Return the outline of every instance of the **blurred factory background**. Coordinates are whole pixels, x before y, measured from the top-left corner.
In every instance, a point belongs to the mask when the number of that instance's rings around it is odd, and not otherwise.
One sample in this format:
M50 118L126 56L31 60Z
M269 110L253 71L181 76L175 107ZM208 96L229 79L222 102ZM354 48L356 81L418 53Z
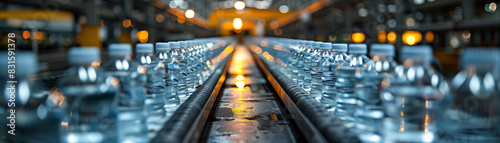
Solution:
M138 43L182 40L207 37L237 35L273 36L320 41L355 43L388 43L395 44L398 49L404 45L417 45L424 44L431 45L434 49L434 54L441 63L447 73L454 73L459 70L458 57L464 47L498 47L500 36L500 13L496 12L498 0L292 0L244 0L240 1L232 0L2 0L0 4L0 37L5 45L8 32L15 32L19 49L28 49L39 53L40 69L42 73L47 71L54 72L68 67L59 59L65 59L65 53L71 46L96 46L106 51L105 47L112 43Z

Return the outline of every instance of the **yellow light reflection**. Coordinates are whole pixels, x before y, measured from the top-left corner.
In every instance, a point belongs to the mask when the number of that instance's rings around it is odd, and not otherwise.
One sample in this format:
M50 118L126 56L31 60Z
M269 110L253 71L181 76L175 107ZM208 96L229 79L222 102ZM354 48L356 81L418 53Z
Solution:
M365 39L365 34L360 32L355 32L357 33L352 33L350 36L351 41L353 41L355 43L363 43Z
M144 30L140 30L142 31L137 32L136 36L138 40L142 43L146 43L148 40L148 35L149 37L148 31Z
M392 31L387 34L387 39L389 43L394 44L395 44L397 39L397 35L395 31Z
M387 35L386 37L387 33L384 31L380 31L378 34L378 38L377 36L379 43L386 43L387 41Z
M68 126L68 122L61 122L61 125L64 126Z
M422 34L418 31L405 31L402 36L404 37L402 37L403 39L403 43L409 45L414 45L420 42L421 42L422 38Z
M244 86L245 88L245 82L243 81L237 81L236 84L236 86L240 88L241 90Z
M245 79L243 75L238 75L236 78L237 81L241 81Z

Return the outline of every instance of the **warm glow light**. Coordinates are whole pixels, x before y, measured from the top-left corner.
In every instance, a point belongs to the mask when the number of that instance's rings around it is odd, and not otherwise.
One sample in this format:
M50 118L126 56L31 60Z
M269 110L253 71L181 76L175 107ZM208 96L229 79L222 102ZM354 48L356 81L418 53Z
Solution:
M282 35L282 29L278 29L280 28L276 29L275 28L274 33L277 37L278 36Z
M122 23L123 27L127 28L131 26L131 20L129 19L125 19Z
M24 31L23 34L23 38L25 39L29 39L31 35L32 34L28 31Z
M403 38L403 43L409 45L414 45L420 42L421 42L422 38L422 34L418 31L405 31L403 34L402 40Z
M352 33L350 36L351 41L355 43L363 43L365 39L365 35L364 34L360 32L355 32L357 33Z
M43 38L43 33L41 32L36 32L35 38L38 40L42 40Z
M61 122L61 125L64 126L68 126L68 122Z
M426 42L427 40L427 43L432 43L434 39L434 35L432 31L428 31L427 33L426 31L425 38Z
M380 31L378 34L377 38L378 38L379 43L386 43L387 41L387 35L386 37L387 33L384 31Z
M138 34L136 36L138 40L142 43L146 43L148 40L148 35L149 37L148 32L149 31L143 30L140 31L136 33Z
M273 29L275 29L279 27L279 22L277 21L273 21L270 23L270 27Z
M389 43L394 44L396 43L397 37L396 32L394 31L392 31L387 34L387 39Z
M195 12L193 10L189 9L185 12L186 19L187 18L193 18L195 16Z
M163 22L164 18L165 17L161 14L157 14L155 19L157 19L155 20L159 23Z
M237 1L234 5L235 9L240 10L244 9L245 7L245 3L242 1Z
M184 23L186 19L183 17L178 17L177 20L178 23L183 24Z
M238 30L242 28L243 24L242 20L239 18L235 18L233 21L233 27Z
M237 81L241 81L245 79L243 75L238 75L236 78Z

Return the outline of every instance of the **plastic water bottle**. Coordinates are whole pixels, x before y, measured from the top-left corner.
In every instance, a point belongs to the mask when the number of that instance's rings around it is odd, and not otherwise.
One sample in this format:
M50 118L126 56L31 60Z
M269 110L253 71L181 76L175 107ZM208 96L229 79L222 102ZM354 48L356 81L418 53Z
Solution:
M147 128L144 115L145 92L146 74L147 69L131 59L132 49L130 44L110 44L108 53L109 59L101 68L105 71L107 75L117 78L120 84L118 100L118 126L119 142L140 142L148 139L147 136Z
M183 102L179 96L178 92L180 84L179 74L179 63L177 59L177 52L175 49L171 49L171 43L163 42L156 42L156 52L154 57L163 57L159 59L163 64L166 71L162 79L165 85L165 92L164 101L165 105L164 107L167 112L167 119L172 115L182 102Z
M384 117L384 108L380 96L380 92L381 86L387 86L387 82L396 77L396 75L394 71L397 64L394 59L395 53L395 47L391 44L372 44L370 48L370 55L373 60L368 62L367 66L373 66L371 71L367 70L362 76L356 76L358 84L356 86L355 91L356 101L355 116L357 133L360 139L365 142L382 142L382 134L381 130Z
M454 77L451 82L454 91L455 99L454 105L444 115L445 119L443 124L440 124L440 128L444 128L448 136L446 141L451 142L500 142L499 125L499 116L500 102L498 95L500 94L497 88L498 84L495 80L500 74L498 70L498 65L500 62L500 50L495 49L477 48L466 48L461 58L460 62L463 70Z
M330 55L324 55L323 58L324 58L321 64L323 73L322 78L322 86L323 84L322 93L322 97L320 101L328 110L329 111L334 112L336 107L336 98L337 90L336 92L335 82L337 78L336 74L338 70L342 65L347 63L349 60L349 56L346 54L347 50L347 44L343 43L334 43L333 45L332 43L332 48L331 53L328 54Z
M149 131L149 135L150 137L154 136L156 132L160 130L166 120L165 104L179 104L179 100L177 96L171 97L167 94L165 84L163 80L163 75L164 77L166 71L165 66L157 57L153 56L154 50L154 45L151 43L140 43L136 45L136 53L134 61L146 68L146 74L147 78L145 88L146 88L145 101L145 106L146 124ZM174 101L174 103L171 102Z
M67 118L61 123L62 133L62 142L74 143L77 142L118 142L117 127L117 93L120 83L118 79L106 75L99 68L100 63L99 59L100 53L98 49L94 47L83 47L79 48L75 47L70 49L69 54L69 63L71 67L65 72L67 76L58 80L58 85L67 105Z
M59 142L59 126L61 126L62 104L53 104L56 103L61 103L62 101L48 95L46 90L41 89L35 82L34 78L38 68L37 63L37 56L31 52L21 51L16 51L15 55L11 55L7 52L0 52L0 57L1 61L0 66L5 67L6 71L2 72L0 74L3 78L0 79L0 86L4 90L0 94L0 107L1 111L0 116L4 119L1 119L2 126L0 128L2 138L1 140L5 142ZM54 99L47 102L48 97L49 98ZM9 62L15 62L15 63L9 64ZM48 133L47 130L53 131ZM7 71L9 69L14 69L10 71ZM57 96L62 98L62 95Z
M303 77L304 81L303 86L304 90L310 93L311 92L312 84L312 78L311 74L312 66L311 68L312 60L312 59L314 55L314 50L319 47L320 43L321 42L316 42L310 41L305 48L303 52L304 54L304 70Z
M302 56L300 52L300 47L304 45L305 43L306 42L302 41L297 45L293 45L289 48L291 48L292 58L293 58L291 64L292 62L291 70L292 68L292 81L300 85L301 82L299 82L299 75L300 71L303 67L303 65L300 65L300 60L302 57Z
M187 41L179 41L180 46L179 50L181 51L180 54L184 58L180 61L181 63L181 70L183 74L183 78L185 82L186 90L185 88L187 96L191 95L191 93L195 91L193 78L194 80L193 74L194 70L193 69L193 65L194 57L192 52L191 51L191 46L190 44L189 46Z
M430 64L433 57L431 47L423 45L419 46L406 46L402 47L400 57L403 64L396 67L395 71L397 75L397 79L393 80L387 81L388 84L381 94L385 112L388 117L384 122L384 142L434 142L438 140L436 124L439 124L437 119L442 118L444 111L451 104L452 98L449 93L449 87L443 76L432 68ZM398 80L405 81L400 83Z
M311 91L311 96L315 98L318 102L321 98L322 94L322 90L323 82L322 84L323 69L323 65L321 65L326 63L324 61L331 58L332 43L320 43L319 47L316 48L317 52L313 53L312 57L311 68L311 75L312 79L311 84L312 84Z
M177 93L179 98L180 98L181 102L184 102L189 96L187 89L187 83L186 79L187 75L186 69L187 63L186 57L184 56L185 52L185 50L181 48L181 46L179 42L169 42L170 44L170 50L171 48L170 56L171 60L170 61L166 63L171 63L173 67L169 68L169 75L173 74L173 72L177 72L175 74L176 76L170 78L174 78L169 80L177 79L178 81L174 83L176 84L170 85L177 89ZM172 70L172 73L170 73L170 70Z
M354 113L356 105L356 97L354 93L354 89L356 85L356 77L361 77L367 69L367 64L370 59L366 56L367 52L367 48L366 44L349 44L349 50L348 52L351 56L349 62L346 63L339 66L339 68L337 71L335 85L337 93L336 96L336 105L335 114L342 120L350 122L354 122Z

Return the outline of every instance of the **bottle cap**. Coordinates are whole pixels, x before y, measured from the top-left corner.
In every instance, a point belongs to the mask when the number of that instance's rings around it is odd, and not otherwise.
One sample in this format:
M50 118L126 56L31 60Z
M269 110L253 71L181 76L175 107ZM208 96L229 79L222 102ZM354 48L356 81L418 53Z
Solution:
M114 57L116 56L121 57L130 56L132 52L132 49L130 44L120 43L113 43L109 45L109 49L108 54L110 57Z
M186 41L180 41L178 42L180 47L188 47L188 42Z
M154 45L156 45L156 47L155 51L168 51L170 48L170 43L164 42L158 42Z
M180 48L180 43L178 42L169 42L170 44L170 48L172 49L176 49Z
M69 60L68 60L70 65L84 65L91 64L91 63L100 59L100 52L97 47L72 47L69 51L68 57L69 55Z
M327 50L331 50L332 48L332 44L330 43L320 43L319 47L318 48L318 49Z
M395 55L395 49L394 45L390 44L371 44L370 49L370 56L372 57L376 56L387 57L394 57Z
M499 69L500 67L498 67L500 64L500 50L496 49L488 48L465 48L463 53L460 58L460 64L462 68L464 68L470 65L474 65L476 69L476 71L494 71Z
M332 51L337 52L347 52L347 44L345 43L333 43L331 44L332 46Z
M430 64L433 58L433 52L431 47L427 45L417 45L415 46L403 46L401 50L400 60L403 62L408 59L412 59L413 61L418 63L419 62L425 66L431 65Z
M18 51L18 52L11 56L16 58L11 60L12 61L16 60L15 61L14 66L15 64L15 75L18 76L24 76L28 75L35 74L38 70L37 56L34 53L26 51ZM9 63L8 62L9 56L7 52L6 51L2 51L0 56L1 60L0 66L6 69L5 70L5 71L0 73L6 80L11 79L6 77L10 74L6 71L11 69L8 68ZM11 80L15 80L17 79L13 79Z
M367 45L365 44L349 44L349 46L348 53L351 54L367 54Z
M315 48L319 48L322 43L320 42L313 42L313 46L311 47Z
M139 43L137 44L136 45L136 53L147 53L145 54L153 53L154 51L154 45L151 43Z
M306 47L313 47L314 43L314 41L306 41L305 46Z

